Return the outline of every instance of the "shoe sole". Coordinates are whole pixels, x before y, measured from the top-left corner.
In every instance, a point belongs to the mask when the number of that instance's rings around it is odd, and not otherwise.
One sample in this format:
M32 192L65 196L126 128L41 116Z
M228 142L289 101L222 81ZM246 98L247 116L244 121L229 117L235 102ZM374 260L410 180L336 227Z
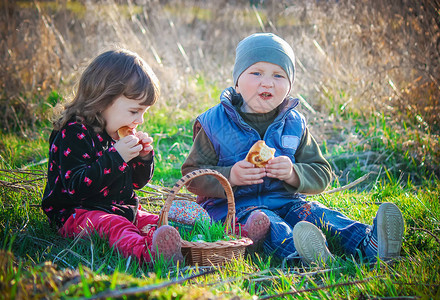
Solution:
M163 225L156 230L153 235L152 247L157 257L162 255L165 260L169 260L173 259L173 261L182 260L183 258L181 251L181 239L180 235L176 229L168 225Z
M295 247L301 257L302 261L308 264L310 264L314 262L320 265L322 261L325 262L330 259L334 259L327 247L325 242L325 238L323 235L321 230L311 223L303 221L298 222L293 229L293 238Z
M378 250L378 254L380 259L395 257L400 255L404 230L404 222L402 214L396 205L392 203L384 203L380 205L377 214L377 218Z
M256 214L251 214L251 215L243 228L247 233L247 237L249 238L256 244L263 240L267 234L270 226L270 222L269 218L266 214L262 213L258 213Z

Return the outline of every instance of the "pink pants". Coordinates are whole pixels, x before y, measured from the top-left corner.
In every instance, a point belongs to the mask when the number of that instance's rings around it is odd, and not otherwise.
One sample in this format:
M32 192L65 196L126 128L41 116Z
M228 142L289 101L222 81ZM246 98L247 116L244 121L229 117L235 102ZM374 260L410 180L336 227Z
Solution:
M58 232L65 237L74 237L84 230L89 235L96 231L100 237L108 239L110 246L115 247L124 257L135 256L141 262L151 262L152 258L149 252L151 248L153 230L148 230L141 231L145 226L152 225L156 225L160 216L146 212L139 206L138 212L134 224L127 219L125 217L96 210L91 211L82 209L75 209L75 214L69 217L65 224Z

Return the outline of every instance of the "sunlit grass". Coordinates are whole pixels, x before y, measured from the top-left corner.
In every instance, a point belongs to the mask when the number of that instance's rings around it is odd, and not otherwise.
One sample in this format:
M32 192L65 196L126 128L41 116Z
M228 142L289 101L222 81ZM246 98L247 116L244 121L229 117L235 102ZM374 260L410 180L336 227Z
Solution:
M288 261L283 270L280 261L272 260L270 256L257 254L229 263L212 275L207 275L196 280L214 293L224 293L231 296L237 294L265 295L290 294L307 299L318 297L338 298L357 297L362 293L372 296L434 295L432 287L439 282L439 257L438 238L440 225L439 182L418 187L408 182L404 185L398 179L389 174L391 181L385 179L378 181L370 192L341 191L337 193L314 196L311 200L316 200L328 206L341 211L350 217L364 223L371 224L376 211L381 202L394 202L402 211L406 225L405 237L402 252L403 258L390 265L382 264L376 266L343 256L325 268L324 272L317 268L303 267L299 261ZM47 220L38 206L44 180L34 182L35 190L25 192L4 187L1 188L2 205L0 209L0 220L2 248L14 252L14 259L18 264L6 265L6 274L1 278L9 283L12 279L11 274L19 274L24 282L30 274L38 274L47 261L53 261L56 265L44 269L68 280L71 270L82 268L81 284L78 288L69 287L68 292L59 286L52 285L48 288L54 296L58 293L80 296L93 295L99 292L108 292L111 285L115 288L143 286L153 283L145 280L152 273L166 281L181 276L189 276L204 270L176 268L163 261L153 266L140 266L136 260L124 258L110 247L106 241L95 235L82 239L65 239L58 236L47 224ZM341 254L330 239L329 248L337 255ZM20 283L15 283L15 290L21 290ZM188 282L183 284L191 289L193 285ZM6 178L2 172L1 180ZM16 293L12 289L7 293ZM393 288L388 287L393 282Z

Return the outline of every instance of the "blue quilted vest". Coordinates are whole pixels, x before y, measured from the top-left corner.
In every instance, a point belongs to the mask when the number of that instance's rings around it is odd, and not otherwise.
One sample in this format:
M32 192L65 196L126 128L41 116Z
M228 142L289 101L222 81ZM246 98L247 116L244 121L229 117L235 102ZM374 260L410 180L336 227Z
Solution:
M220 98L221 102L199 116L198 120L212 143L219 158L218 166L231 166L241 160L245 159L247 152L256 141L261 139L259 133L245 122L236 110L231 101L240 97L232 87L223 91ZM288 96L280 106L280 112L273 123L269 125L263 138L268 146L276 149L275 156L287 155L295 164L295 154L306 126L305 117L294 109L298 104L298 100ZM290 193L286 190L282 181L266 177L263 183L257 185L239 186L235 187L234 193L237 212L249 207L265 207L269 209L276 209L298 198L299 195ZM227 199L211 198L204 200L202 205L209 213L214 220L224 220L227 213Z

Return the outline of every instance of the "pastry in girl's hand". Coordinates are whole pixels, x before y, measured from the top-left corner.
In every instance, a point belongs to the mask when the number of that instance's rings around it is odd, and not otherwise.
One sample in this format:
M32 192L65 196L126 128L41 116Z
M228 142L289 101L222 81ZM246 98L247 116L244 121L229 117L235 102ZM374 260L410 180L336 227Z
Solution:
M119 136L119 138L123 138L129 135L135 135L136 131L136 129L128 127L129 126L124 126L119 129L118 130L117 132Z
M274 158L275 150L274 148L271 148L267 146L264 140L259 140L252 146L247 155L245 159L247 161L254 164L256 166L262 168L267 164L270 159Z

